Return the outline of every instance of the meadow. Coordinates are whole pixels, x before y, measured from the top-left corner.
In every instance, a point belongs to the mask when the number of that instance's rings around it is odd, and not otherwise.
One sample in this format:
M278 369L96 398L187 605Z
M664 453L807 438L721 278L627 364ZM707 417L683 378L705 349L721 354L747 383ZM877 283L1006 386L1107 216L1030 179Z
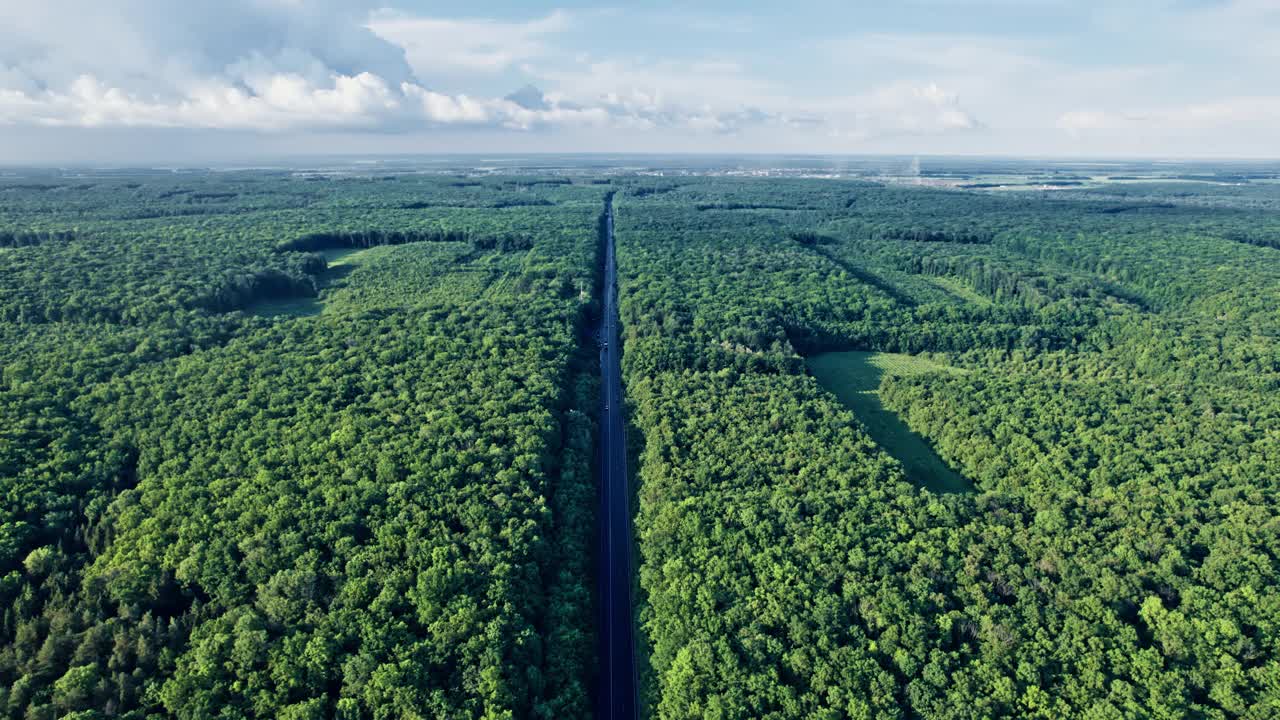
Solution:
M805 360L810 373L845 406L852 410L871 438L890 455L901 463L906 477L919 486L937 492L959 492L971 490L972 485L943 462L923 437L913 431L892 411L885 408L879 394L881 379L886 374L899 378L939 372L958 372L956 370L921 357L892 353L848 351L818 354Z

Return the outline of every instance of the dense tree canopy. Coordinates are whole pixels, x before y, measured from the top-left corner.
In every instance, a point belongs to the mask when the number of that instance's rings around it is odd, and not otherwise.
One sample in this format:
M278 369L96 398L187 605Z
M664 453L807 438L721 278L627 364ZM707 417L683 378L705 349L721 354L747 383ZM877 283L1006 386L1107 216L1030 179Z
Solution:
M614 195L626 397L633 453L644 701L654 718L1268 718L1280 715L1280 254L1280 185L1056 181L1056 190L1003 192L976 176L967 192L834 180L698 177L134 172L67 178L55 173L0 179L0 711L11 718L216 718L587 717L595 676L593 564L596 363L590 329L600 294L599 218L606 192ZM936 494L909 482L896 448L873 441L866 422L807 372L805 357L840 349L928 355L921 372L878 376L877 398L973 490Z
M249 174L130 180L42 190L4 188L3 226L69 228L15 232L16 248L0 250L0 311L4 366L0 466L2 471L0 707L8 717L133 717L224 718L579 717L588 715L593 631L590 592L594 370L581 342L596 294L597 221L604 191L510 178L486 184L422 178L307 180Z
M628 390L641 443L638 528L644 632L652 649L646 695L657 717L1267 717L1280 713L1280 557L1280 404L1280 344L1280 259L1271 248L1238 241L1231 232L1277 227L1274 205L1256 209L1256 192L1190 203L1154 190L1131 210L1093 191L1049 196L958 193L833 182L688 180L653 193L643 184L618 196L619 254ZM880 396L977 488L975 494L935 495L906 484L899 465L805 373L800 355L838 349L934 353L958 370L882 379Z

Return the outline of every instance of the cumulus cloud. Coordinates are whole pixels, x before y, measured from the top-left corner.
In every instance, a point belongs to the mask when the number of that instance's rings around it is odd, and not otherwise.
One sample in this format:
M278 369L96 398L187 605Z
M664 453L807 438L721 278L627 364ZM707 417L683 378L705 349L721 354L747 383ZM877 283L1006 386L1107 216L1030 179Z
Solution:
M725 135L769 127L856 137L901 133L946 133L980 126L955 97L933 84L900 85L843 99L838 104L797 101L732 59L659 60L572 57L551 47L551 38L575 27L578 17L559 11L524 22L420 17L382 8L379 0L118 0L106 4L79 0L43 0L39 3L0 3L0 124L60 128L88 127L189 128L275 132L315 130L395 132L447 127L522 130L567 127ZM440 88L441 77L495 76L505 72L536 81L506 95L447 92Z
M199 0L177 3L166 0L114 0L110 4L79 0L0 3L0 65L29 76L41 90L62 86L89 72L109 86L161 95L180 93L191 79L218 76L234 81L238 72L265 68L302 75L315 82L329 75L354 76L367 71L394 85L412 78L402 49L378 37L360 23L370 8L359 0Z
M631 58L594 60L584 58L568 67L537 68L537 73L559 89L547 96L559 102L597 108L606 112L614 126L640 130L664 130L724 135L767 129L860 139L891 135L944 133L981 128L982 124L962 106L957 94L943 90L937 83L895 84L864 93L830 99L797 99L775 85L759 78L741 63L721 58L688 62Z
M331 127L356 127L373 125L381 114L398 109L400 103L382 79L369 73L352 76L335 76L326 86L316 87L301 75L275 74L248 79L245 87L211 81L194 84L180 97L160 99L107 85L92 75L83 75L72 81L66 89L29 94L17 91L0 91L0 122L61 127L177 127L278 130L304 125L323 125Z
M414 78L401 50L376 36L358 22L368 11L357 3L334 0L234 0L174 3L163 0L118 0L109 4L59 0L36 3L8 3L0 6L0 121L61 126L171 126L282 129L304 126L369 126L381 116L399 111L402 103L396 88Z
M728 60L677 61L673 60L650 61L637 57L597 59L582 57L565 66L533 67L532 71L554 85L560 94L585 102L595 102L651 116L664 110L697 108L704 112L730 112L753 106L780 106L788 101L771 85L757 78L739 63Z
M399 129L428 126L479 125L530 128L548 124L601 122L604 113L547 103L537 108L511 99L488 99L435 92L420 81L401 46L377 34L366 25L374 4L341 0L236 0L172 2L165 0L122 0L106 5L73 0L47 0L42 3L0 4L0 123L64 127L181 127L277 131L305 129ZM404 19L384 20L380 28L415 27Z
M889 136L926 135L978 130L984 125L961 105L959 96L932 82L920 85L909 83L897 83L878 88L871 91L835 101L824 108L824 116L831 118L832 134L837 136L858 139Z

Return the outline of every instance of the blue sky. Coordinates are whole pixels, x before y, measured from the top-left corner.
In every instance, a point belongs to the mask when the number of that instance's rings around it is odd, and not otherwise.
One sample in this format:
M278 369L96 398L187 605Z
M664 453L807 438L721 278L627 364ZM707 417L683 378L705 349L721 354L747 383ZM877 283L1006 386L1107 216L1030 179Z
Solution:
M1278 157L1280 150L1280 0L1136 0L1124 3L1054 0L903 0L896 2L558 4L340 0L149 0L8 0L0 6L0 162L240 159L298 153L594 151L1010 154L1060 156Z

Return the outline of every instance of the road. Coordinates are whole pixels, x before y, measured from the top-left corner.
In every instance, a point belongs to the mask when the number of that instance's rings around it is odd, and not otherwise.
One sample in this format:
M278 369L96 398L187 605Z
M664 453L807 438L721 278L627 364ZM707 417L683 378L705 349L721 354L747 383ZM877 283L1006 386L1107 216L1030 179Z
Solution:
M633 631L632 596L630 491L628 486L618 328L616 266L614 252L613 210L611 197L606 205L605 238L604 299L599 335L602 382L602 399L600 431L601 483L600 563L598 578L601 603L601 671L597 717L612 720L636 720L638 716L638 688Z

